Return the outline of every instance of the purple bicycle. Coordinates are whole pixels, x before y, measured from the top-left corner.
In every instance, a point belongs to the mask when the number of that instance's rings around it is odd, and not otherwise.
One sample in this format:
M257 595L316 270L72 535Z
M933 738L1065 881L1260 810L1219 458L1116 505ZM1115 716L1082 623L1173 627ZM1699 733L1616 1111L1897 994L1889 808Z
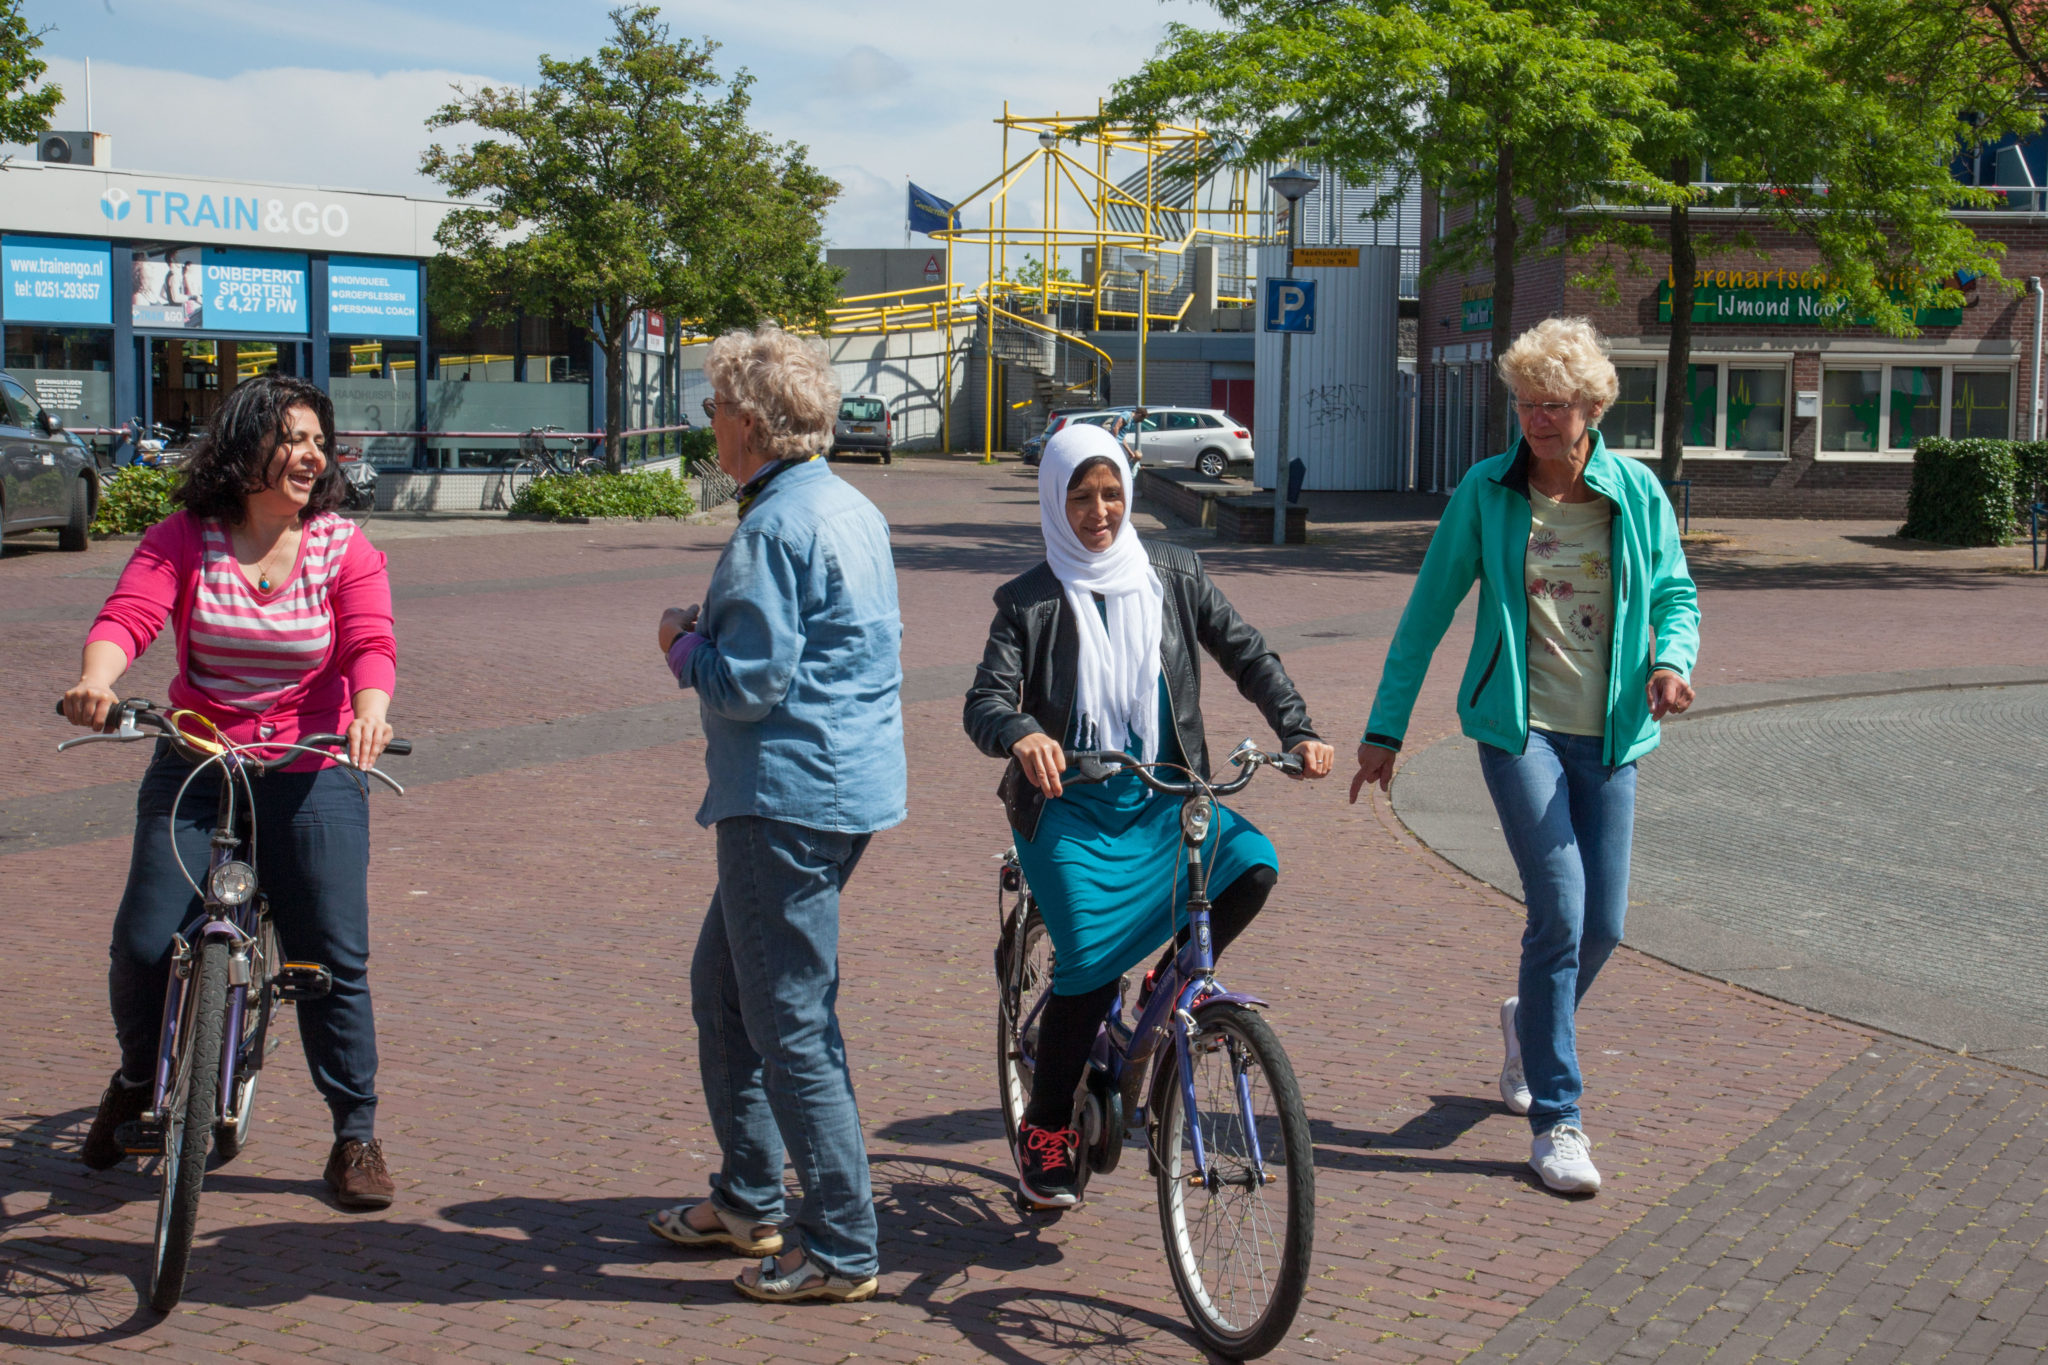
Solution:
M1100 782L1127 768L1155 792L1182 798L1181 827L1189 885L1189 939L1127 1022L1121 990L1094 1043L1076 1125L1083 1141L1077 1184L1116 1169L1128 1125L1145 1131L1170 1272L1200 1341L1217 1355L1244 1360L1265 1354L1282 1341L1301 1303L1313 1244L1314 1168L1309 1124L1292 1066L1271 1027L1254 1009L1263 999L1224 990L1216 981L1202 849L1214 820L1216 799L1243 790L1261 766L1299 773L1299 756L1264 753L1247 738L1228 759L1244 771L1226 783L1207 782L1177 764L1143 764L1119 751L1073 753L1071 784ZM1051 988L1054 949L1013 848L1003 857L999 885L997 1069L1000 1100L1013 1152L1031 1088L1039 1017ZM1025 1213L1052 1213L1016 1197ZM1163 768L1186 780L1157 777Z
M146 699L123 700L114 729L61 742L59 751L94 742L127 743L161 737L194 765L172 804L173 822L187 790L209 768L220 772L219 812L203 884L179 861L180 870L202 902L200 911L175 938L150 1107L116 1134L130 1155L159 1158L160 1191L149 1299L156 1312L169 1312L181 1299L210 1149L224 1163L240 1153L248 1138L258 1076L274 1043L268 1033L276 1003L323 997L333 984L324 964L283 962L267 899L260 893L252 779L306 754L332 759L348 740L337 734L303 735L298 742L244 745L195 739ZM403 795L401 786L375 767L362 771ZM409 741L393 740L384 752L403 756L412 752Z

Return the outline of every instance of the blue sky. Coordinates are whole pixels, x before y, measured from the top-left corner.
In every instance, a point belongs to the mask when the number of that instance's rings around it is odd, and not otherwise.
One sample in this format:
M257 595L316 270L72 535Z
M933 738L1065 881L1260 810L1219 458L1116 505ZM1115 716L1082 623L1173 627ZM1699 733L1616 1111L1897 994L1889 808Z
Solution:
M448 98L451 83L526 82L540 52L563 57L593 52L608 31L611 0L269 0L25 0L25 14L45 34L42 55L68 96L56 126L84 126L83 58L92 58L94 124L113 136L116 165L431 194L417 172L425 114ZM721 72L746 67L756 76L754 122L779 139L799 141L845 188L827 223L833 245L900 245L904 176L951 198L995 174L1002 101L1021 114L1083 111L1154 50L1169 21L1214 23L1213 10L1182 0L1038 0L1016 5L842 0L693 0L661 7L677 34L717 39Z

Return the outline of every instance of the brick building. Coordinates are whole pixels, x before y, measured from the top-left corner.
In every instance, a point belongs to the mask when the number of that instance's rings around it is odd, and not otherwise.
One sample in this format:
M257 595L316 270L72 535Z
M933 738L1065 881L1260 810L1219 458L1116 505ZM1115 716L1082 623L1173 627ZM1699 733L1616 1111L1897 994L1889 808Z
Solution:
M1927 436L2027 437L2029 406L2038 383L2037 294L1968 281L1962 308L1922 313L1918 338L1889 337L1868 326L1830 324L1821 314L1816 252L1790 233L1756 228L1755 251L1700 253L1690 369L1676 396L1686 407L1686 474L1696 512L1741 516L1884 518L1903 516L1915 441ZM1634 275L1621 251L1598 248L1589 254L1556 251L1525 257L1516 272L1513 330L1516 334L1547 316L1587 316L1608 337L1621 380L1621 397L1601 423L1609 447L1655 461L1668 386L1669 294L1663 258L1645 252ZM1419 367L1423 407L1419 483L1446 492L1475 461L1484 457L1487 380L1491 366L1491 271L1441 276L1421 289ZM1959 213L1982 239L2005 246L2001 272L2023 290L2029 277L2048 274L2048 212L2011 210ZM1617 299L1580 284L1604 257L1613 269ZM1712 209L1694 211L1701 233L1735 225ZM1425 197L1425 224L1437 224L1437 204Z

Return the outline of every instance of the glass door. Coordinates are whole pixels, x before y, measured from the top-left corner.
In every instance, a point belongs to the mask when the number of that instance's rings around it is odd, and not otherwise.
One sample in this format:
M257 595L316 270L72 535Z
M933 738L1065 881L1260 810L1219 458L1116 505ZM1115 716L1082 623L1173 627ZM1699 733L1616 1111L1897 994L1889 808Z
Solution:
M269 373L297 374L300 343L292 340L164 338L148 338L153 421L167 425L182 436L204 429L226 396L238 383Z

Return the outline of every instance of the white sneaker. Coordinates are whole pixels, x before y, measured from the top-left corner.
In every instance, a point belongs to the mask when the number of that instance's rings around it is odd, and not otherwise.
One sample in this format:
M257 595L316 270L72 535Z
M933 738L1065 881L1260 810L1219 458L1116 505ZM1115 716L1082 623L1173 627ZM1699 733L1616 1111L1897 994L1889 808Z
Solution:
M1590 1157L1590 1143L1581 1128L1571 1124L1560 1124L1533 1139L1530 1164L1548 1188L1561 1193L1593 1193L1601 1188L1601 1177Z
M1531 1097L1525 1076L1516 1029L1516 1015L1519 997L1511 997L1501 1005L1500 1020L1505 1049L1505 1062L1499 1078L1500 1093L1505 1104L1511 1113L1525 1116L1531 1108Z

